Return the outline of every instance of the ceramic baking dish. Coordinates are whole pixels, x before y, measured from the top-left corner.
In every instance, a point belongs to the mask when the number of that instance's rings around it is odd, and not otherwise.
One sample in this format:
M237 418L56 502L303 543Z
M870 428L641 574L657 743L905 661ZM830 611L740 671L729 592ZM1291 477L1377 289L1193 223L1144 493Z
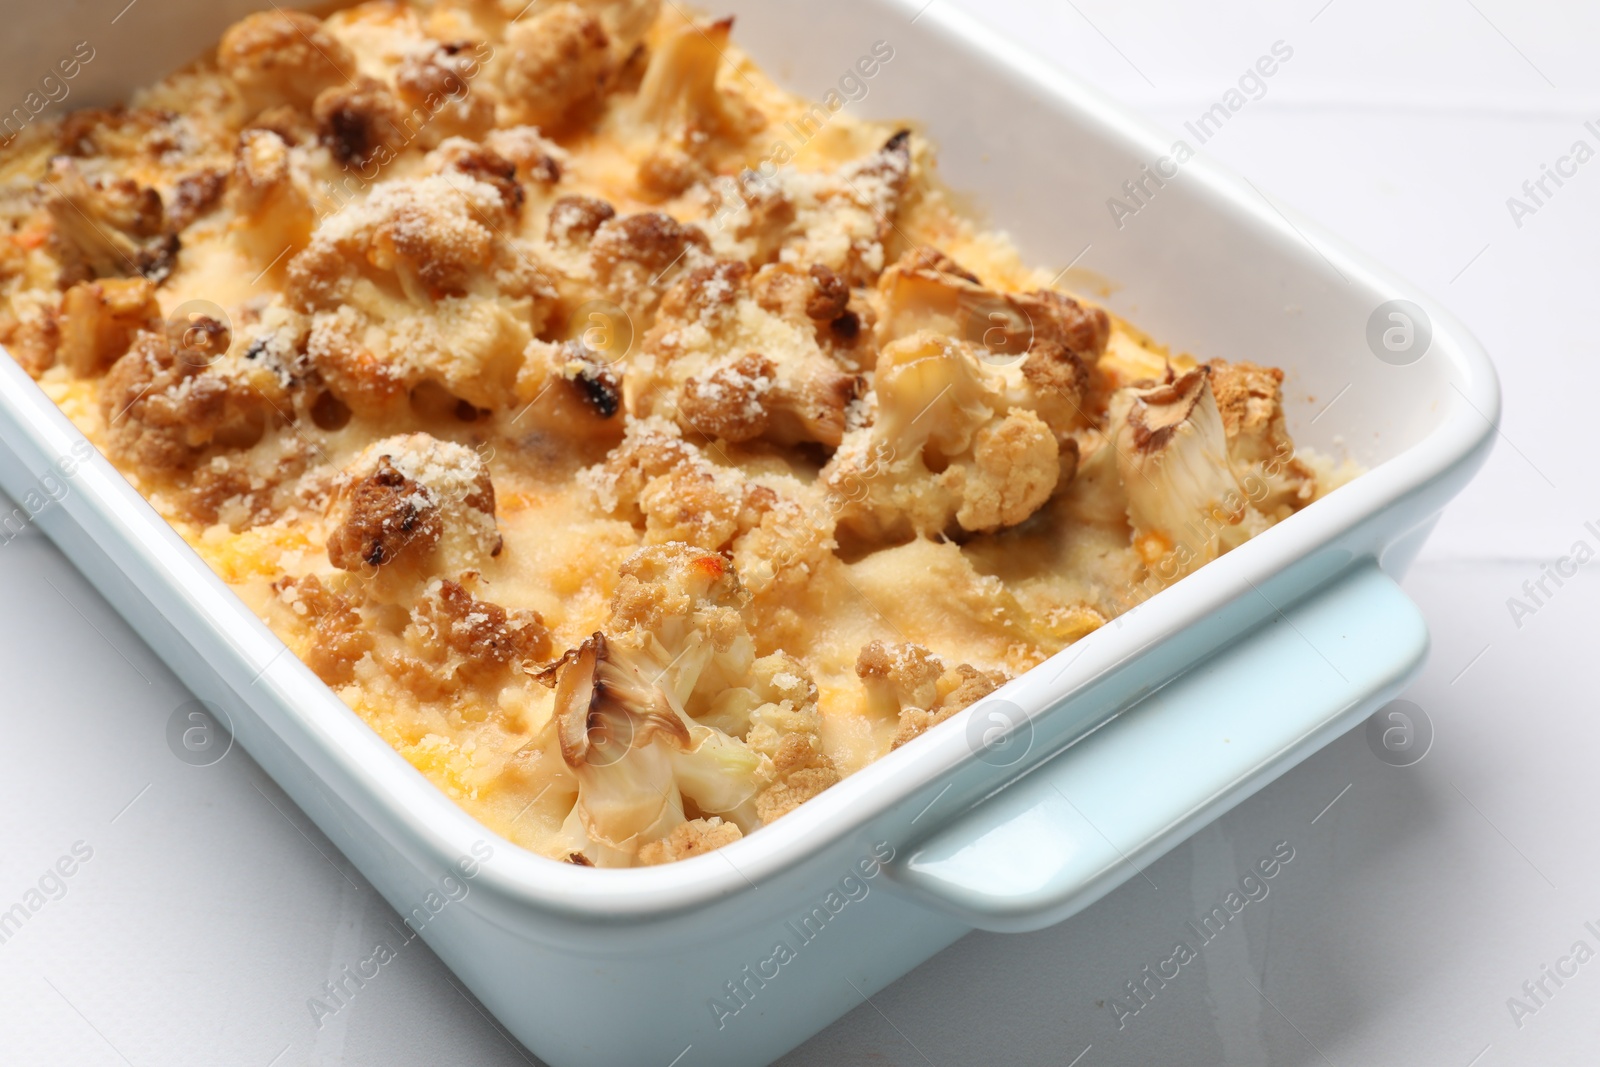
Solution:
M425 780L349 710L269 632L100 456L78 464L84 439L13 363L0 360L0 486L16 498L66 471L67 492L37 517L42 527L199 696L226 711L238 739L515 1036L553 1065L746 1065L769 1062L972 928L1030 930L1067 918L1393 696L1417 671L1428 645L1423 619L1395 585L1444 505L1480 465L1495 434L1499 394L1490 361L1464 329L1435 303L1200 156L1186 162L1130 216L1108 211L1107 200L1174 150L1172 139L943 4L887 0L722 0L738 17L737 38L783 85L819 99L879 40L895 50L856 109L877 118L916 116L939 147L944 180L989 208L1031 261L1084 267L1116 284L1108 303L1178 350L1286 367L1291 429L1299 445L1358 459L1367 473L1015 681L988 700L845 781L773 826L712 855L650 870L592 870L547 861L487 832ZM43 62L88 37L96 50L68 104L102 103L202 50L250 5L147 0L85 21L37 4L18 11L1 50L0 99L23 99ZM1409 348L1397 354L1381 344L1384 329L1410 322ZM1387 317L1394 299L1411 300L1407 321Z

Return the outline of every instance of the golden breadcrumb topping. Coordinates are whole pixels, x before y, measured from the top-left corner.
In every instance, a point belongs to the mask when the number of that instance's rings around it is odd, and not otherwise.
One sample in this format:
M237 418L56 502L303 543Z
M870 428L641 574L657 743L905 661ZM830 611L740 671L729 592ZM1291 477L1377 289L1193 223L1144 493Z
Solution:
M316 674L439 787L496 832L555 859L589 867L668 863L735 842L959 712L1192 570L1326 493L1338 477L1293 449L1277 369L1170 354L1084 297L1066 292L955 207L934 176L933 146L910 128L855 119L836 90L813 102L780 90L734 45L732 20L696 21L660 1L376 0L322 17L273 7L229 28L214 52L116 106L30 126L0 150L0 344ZM894 46L862 40L861 78L894 77Z

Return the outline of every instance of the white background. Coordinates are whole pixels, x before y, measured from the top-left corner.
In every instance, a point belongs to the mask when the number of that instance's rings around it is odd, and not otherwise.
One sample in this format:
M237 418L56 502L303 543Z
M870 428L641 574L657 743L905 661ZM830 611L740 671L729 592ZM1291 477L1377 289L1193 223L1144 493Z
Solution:
M1421 764L1400 770L1376 760L1359 731L1341 739L1077 918L1041 934L968 936L782 1061L802 1065L1128 1064L1594 1064L1600 1041L1600 959L1587 964L1519 1027L1506 1001L1570 949L1600 912L1594 812L1600 805L1593 638L1600 590L1585 570L1517 626L1506 600L1580 538L1600 549L1600 500L1591 471L1600 367L1595 326L1600 160L1588 164L1518 228L1505 201L1580 138L1600 147L1583 122L1600 118L1600 9L1573 1L1526 5L1507 0L1213 0L1203 5L1170 0L933 0L967 6L1034 50L1179 130L1280 38L1295 56L1206 149L1390 264L1457 310L1496 358L1506 391L1504 434L1486 470L1450 510L1406 586L1434 628L1431 664L1408 695L1431 717L1438 739ZM48 543L32 531L0 548L0 670L6 680L0 751L0 907L7 906L78 840L94 849L67 891L0 949L0 1064L528 1064L418 942L320 1031L304 1003L393 913L241 751L210 768L186 767L168 752L163 729L185 692ZM1297 852L1271 889L1119 1032L1107 1002L1280 840Z

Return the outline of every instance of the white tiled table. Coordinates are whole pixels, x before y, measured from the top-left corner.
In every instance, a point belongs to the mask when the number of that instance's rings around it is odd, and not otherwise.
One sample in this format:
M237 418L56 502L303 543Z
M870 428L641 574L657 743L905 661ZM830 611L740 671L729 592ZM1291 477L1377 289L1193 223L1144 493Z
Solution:
M1544 975L1581 939L1600 952L1600 863L1593 828L1600 801L1600 727L1593 718L1600 587L1584 569L1518 625L1506 601L1580 539L1600 550L1600 496L1592 475L1600 358L1593 316L1600 276L1592 240L1600 230L1600 161L1587 164L1518 228L1505 202L1581 137L1600 150L1584 121L1600 117L1600 10L1573 2L1518 5L1509 0L1114 2L933 0L985 10L1002 30L1181 130L1277 40L1295 50L1265 91L1204 146L1270 191L1363 245L1453 306L1496 356L1506 390L1505 436L1482 476L1448 514L1406 586L1432 622L1435 644L1428 670L1408 695L1430 716L1438 736L1426 759L1406 769L1380 763L1359 732L1344 737L1073 921L1027 936L970 935L785 1059L785 1065L1148 1064L1595 1064L1600 1046L1600 957L1557 985ZM0 947L0 1063L100 1065L531 1063L475 1009L424 945L412 944L320 1029L305 1004L333 972L392 934L390 911L242 752L200 769L173 759L164 730L185 692L48 544L32 532L0 547L0 669L6 681L0 727L0 909L78 847L63 893ZM1251 906L1120 1030L1109 1003L1280 840L1296 851L1266 900ZM1521 987L1543 978L1548 995L1531 1001ZM1538 1009L1513 1018L1512 996Z

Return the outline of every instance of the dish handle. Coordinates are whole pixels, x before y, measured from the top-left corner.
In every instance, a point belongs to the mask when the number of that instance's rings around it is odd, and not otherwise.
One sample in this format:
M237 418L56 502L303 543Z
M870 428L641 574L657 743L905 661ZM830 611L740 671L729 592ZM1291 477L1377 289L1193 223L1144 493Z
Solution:
M1148 864L1394 697L1420 668L1428 649L1428 631L1418 608L1375 563L1367 560L1139 702L1108 724L936 831L889 868L896 882L914 897L979 929L1022 932L1046 927L1079 912L1128 879L1144 877Z

